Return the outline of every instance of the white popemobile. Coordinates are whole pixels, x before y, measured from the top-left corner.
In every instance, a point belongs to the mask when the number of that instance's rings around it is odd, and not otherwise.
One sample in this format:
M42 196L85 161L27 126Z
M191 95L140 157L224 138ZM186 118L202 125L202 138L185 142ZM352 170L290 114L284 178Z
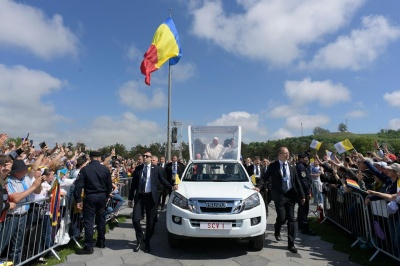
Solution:
M260 194L254 190L254 186L240 161L241 126L189 126L188 132L190 160L180 180L179 189L172 192L168 203L166 220L168 232L168 242L171 247L179 247L184 238L222 238L249 239L251 247L256 250L261 250L264 246L266 223L266 214L263 200Z

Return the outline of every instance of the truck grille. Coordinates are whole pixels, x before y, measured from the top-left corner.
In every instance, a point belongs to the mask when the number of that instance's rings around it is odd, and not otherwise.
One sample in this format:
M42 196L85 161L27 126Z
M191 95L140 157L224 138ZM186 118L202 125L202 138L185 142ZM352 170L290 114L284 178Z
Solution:
M190 199L189 204L193 206L198 210L197 213L202 214L200 213L209 214L229 214L238 213L238 208L241 209L242 205L242 201L238 199L222 199L224 200L218 199Z

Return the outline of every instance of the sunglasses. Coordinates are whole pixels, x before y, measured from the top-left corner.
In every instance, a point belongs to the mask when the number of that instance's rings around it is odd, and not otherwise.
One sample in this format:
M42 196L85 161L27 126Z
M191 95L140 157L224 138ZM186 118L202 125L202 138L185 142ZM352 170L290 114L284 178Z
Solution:
M143 158L150 158L152 156L150 155L143 155Z

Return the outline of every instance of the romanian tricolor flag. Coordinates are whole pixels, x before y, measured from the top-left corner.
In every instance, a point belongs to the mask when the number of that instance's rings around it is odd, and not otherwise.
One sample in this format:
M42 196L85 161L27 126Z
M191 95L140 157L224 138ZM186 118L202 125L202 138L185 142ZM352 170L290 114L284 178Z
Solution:
M361 189L357 182L351 179L346 179L346 181L347 185L351 187L356 189L361 190Z
M57 176L54 180L51 188L49 192L51 193L50 209L50 213L51 225L53 226L57 226L58 222L58 218L60 215L60 190L61 190L60 186L59 177Z
M179 60L182 54L179 40L179 36L173 21L170 16L164 23L159 26L155 33L153 38L152 43L144 55L144 58L141 64L141 73L146 76L145 81L146 85L150 85L150 74L159 69L168 59L170 65L175 65Z

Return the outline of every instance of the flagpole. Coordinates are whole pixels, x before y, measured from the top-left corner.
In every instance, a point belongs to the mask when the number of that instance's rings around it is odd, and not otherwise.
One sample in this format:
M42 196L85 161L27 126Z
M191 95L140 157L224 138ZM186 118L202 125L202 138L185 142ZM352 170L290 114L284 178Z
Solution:
M168 130L167 137L167 161L168 163L171 159L171 130L170 125L171 125L170 121L171 117L171 78L171 67L169 64L168 71L168 109L167 128L167 132Z
M172 65L168 64L168 108L167 127L167 132L168 130L167 137L167 159L166 163L167 162L171 161L171 127L170 129L171 121L171 93L171 66ZM170 8L169 11L169 17L173 16L172 15L172 8Z

